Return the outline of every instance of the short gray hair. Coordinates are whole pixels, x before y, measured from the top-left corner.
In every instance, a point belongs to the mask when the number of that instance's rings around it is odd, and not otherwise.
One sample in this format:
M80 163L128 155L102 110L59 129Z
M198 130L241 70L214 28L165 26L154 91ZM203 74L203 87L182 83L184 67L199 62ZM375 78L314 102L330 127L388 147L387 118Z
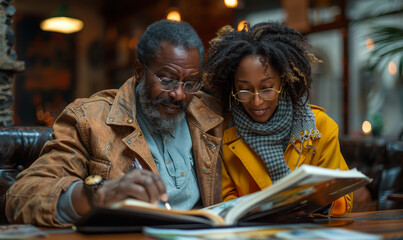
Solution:
M200 55L200 67L202 68L204 57L204 47L202 42L200 38L196 32L191 25L183 21L160 20L148 26L146 30L140 39L136 48L137 56L140 60L146 64L149 64L150 60L154 59L157 50L161 44L161 43L166 42L170 43L176 46L180 46L187 50L194 48L197 48Z

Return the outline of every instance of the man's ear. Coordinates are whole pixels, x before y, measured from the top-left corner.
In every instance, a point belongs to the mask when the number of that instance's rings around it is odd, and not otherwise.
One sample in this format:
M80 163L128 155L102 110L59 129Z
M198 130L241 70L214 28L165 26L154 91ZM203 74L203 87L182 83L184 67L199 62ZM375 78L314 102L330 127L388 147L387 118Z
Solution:
M144 72L144 68L143 64L138 60L140 59L136 59L134 65L134 75L136 79L136 82L139 83L143 77Z

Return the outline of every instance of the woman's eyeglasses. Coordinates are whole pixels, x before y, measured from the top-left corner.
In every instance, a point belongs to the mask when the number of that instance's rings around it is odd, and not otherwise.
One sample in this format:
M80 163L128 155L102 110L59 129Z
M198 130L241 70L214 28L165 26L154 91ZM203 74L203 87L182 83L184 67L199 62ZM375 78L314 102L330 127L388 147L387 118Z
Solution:
M267 89L263 89L257 93L255 93L245 90L241 90L238 92L234 94L232 91L231 94L234 98L240 102L247 102L251 101L254 97L255 95L259 95L259 97L266 101L271 100L272 100L278 97L278 96L281 92L281 87L280 90L279 90L272 88L265 88Z

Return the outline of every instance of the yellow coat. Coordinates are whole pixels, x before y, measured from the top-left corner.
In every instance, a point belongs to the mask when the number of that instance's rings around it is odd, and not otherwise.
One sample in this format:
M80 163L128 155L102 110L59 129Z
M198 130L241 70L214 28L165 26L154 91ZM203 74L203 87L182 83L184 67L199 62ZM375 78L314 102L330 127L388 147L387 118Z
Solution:
M223 142L223 185L222 191L223 202L258 191L272 185L270 177L263 161L237 134L237 128L234 126L224 131ZM292 172L296 167L296 165L306 164L333 169L348 170L348 167L340 151L340 147L338 137L338 125L326 114L324 109L313 105L311 105L312 110L316 118L316 126L323 137L314 140L310 139L304 142L301 156L299 160L299 154L291 144L288 145L284 154L285 159ZM339 216L352 211L352 193L335 201L333 205L331 215ZM314 148L309 148L309 146L314 146ZM300 146L298 141L297 146Z

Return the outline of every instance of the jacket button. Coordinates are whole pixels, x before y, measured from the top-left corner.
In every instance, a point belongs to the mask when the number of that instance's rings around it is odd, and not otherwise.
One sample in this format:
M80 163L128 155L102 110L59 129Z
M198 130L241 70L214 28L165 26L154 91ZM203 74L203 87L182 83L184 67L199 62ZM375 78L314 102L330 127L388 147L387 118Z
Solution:
M232 145L232 149L235 149L234 145L233 147Z
M17 168L18 171L23 171L24 170L24 166L22 165L18 165Z
M133 123L133 119L128 119L127 122L128 124L132 124Z
M206 134L205 136L204 134L200 137L204 140L206 140L207 136L206 138Z

